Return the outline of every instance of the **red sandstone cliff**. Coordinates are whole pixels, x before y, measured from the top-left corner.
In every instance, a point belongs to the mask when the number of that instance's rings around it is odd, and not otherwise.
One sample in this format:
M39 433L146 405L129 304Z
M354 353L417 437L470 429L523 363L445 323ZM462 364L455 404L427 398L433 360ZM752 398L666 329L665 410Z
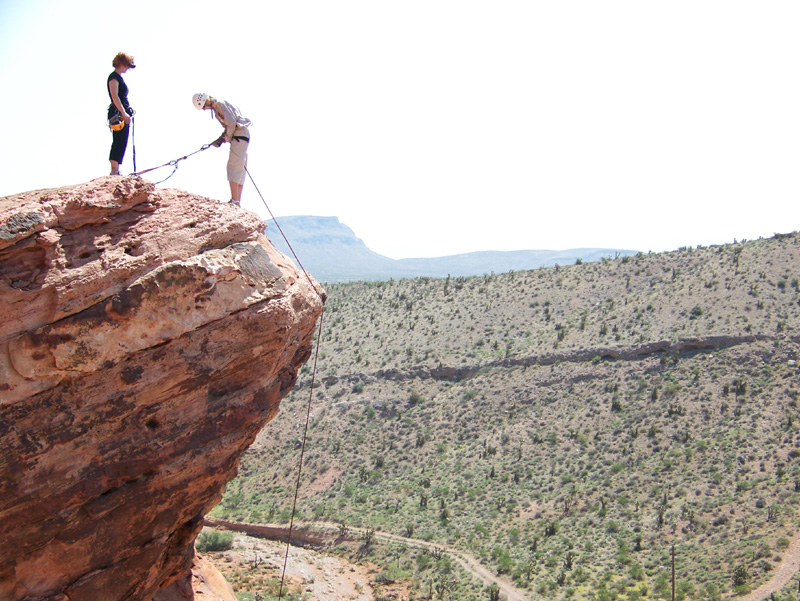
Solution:
M315 326L324 298L262 234L264 223L252 213L175 190L158 190L142 179L109 177L70 187L28 193L0 199L0 542L0 600L148 601L163 587L185 580L192 563L194 539L202 525L202 516L218 502L224 485L235 475L239 458L261 428L276 414L280 400L295 382L297 371L310 355Z

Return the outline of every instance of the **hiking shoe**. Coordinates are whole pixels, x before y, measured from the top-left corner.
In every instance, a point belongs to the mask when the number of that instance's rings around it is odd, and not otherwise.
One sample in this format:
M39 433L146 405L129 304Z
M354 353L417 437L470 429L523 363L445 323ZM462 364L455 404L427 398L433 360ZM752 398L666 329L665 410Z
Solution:
M228 204L230 204L240 207L240 201L237 201L232 199L228 201Z

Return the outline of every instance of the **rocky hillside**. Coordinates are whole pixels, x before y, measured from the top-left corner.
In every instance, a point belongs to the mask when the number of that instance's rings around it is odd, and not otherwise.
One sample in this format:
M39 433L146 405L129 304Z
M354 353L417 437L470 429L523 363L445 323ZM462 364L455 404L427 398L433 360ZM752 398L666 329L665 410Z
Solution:
M677 598L720 599L767 581L799 534L797 509L800 504L800 371L800 235L795 233L767 239L481 277L428 279L330 285L301 493L300 518L373 528L469 551L499 576L529 591L530 598L627 599L670 599L669 549L676 545ZM281 436L259 435L215 513L233 520L282 523L290 514L298 450L311 379L308 367L275 423ZM451 564L397 549L388 553L391 579L408 578L421 596L435 584L448 585L454 599L486 599L488 594L467 580L454 584Z
M262 233L264 225L254 214L175 190L159 190L141 179L110 177L67 188L38 191L0 199L0 466L0 598L7 600L136 600L179 598L189 585L194 554L193 543L207 512L218 502L224 486L236 473L240 456L277 409L310 354L315 325L325 294L272 246Z

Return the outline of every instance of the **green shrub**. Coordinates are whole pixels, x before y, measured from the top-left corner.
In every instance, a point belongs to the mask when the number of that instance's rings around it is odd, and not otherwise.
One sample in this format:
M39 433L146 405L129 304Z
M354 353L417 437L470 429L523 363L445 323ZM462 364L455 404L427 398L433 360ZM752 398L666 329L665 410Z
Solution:
M210 552L227 550L232 548L233 544L233 534L229 532L221 532L213 530L203 530L196 539L195 548L200 552Z
M735 587L740 587L745 585L748 581L750 577L750 573L744 565L738 565L734 570L732 576L733 583Z

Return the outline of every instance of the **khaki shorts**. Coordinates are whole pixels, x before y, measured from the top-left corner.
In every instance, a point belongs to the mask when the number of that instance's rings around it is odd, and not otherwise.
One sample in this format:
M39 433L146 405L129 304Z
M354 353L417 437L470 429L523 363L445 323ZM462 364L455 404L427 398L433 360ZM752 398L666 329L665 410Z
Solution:
M247 153L249 142L232 139L230 145L230 150L229 159L227 165L227 175L228 181L243 185L245 181L247 161Z

